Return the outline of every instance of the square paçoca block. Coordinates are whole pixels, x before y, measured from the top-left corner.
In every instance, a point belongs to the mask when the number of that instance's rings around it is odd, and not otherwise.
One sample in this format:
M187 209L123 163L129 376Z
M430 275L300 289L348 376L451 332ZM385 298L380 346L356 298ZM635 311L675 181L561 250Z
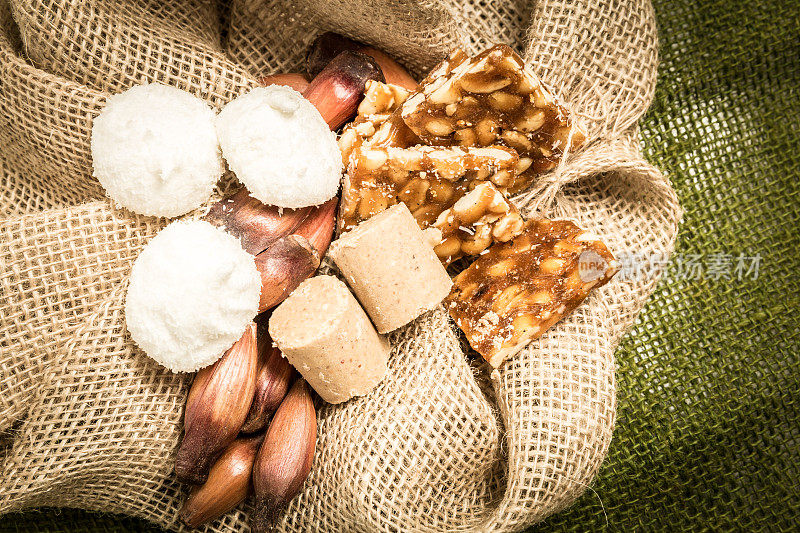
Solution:
M410 322L425 312L434 309L449 293L453 283L430 244L405 204L400 203L380 213L345 233L332 243L329 252L366 311L372 319L380 333L392 331Z

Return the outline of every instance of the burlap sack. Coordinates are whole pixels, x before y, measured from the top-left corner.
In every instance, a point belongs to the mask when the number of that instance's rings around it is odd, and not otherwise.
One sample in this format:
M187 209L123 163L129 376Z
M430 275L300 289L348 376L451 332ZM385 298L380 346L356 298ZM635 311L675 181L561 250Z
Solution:
M186 493L171 474L189 376L169 374L138 351L126 334L122 305L131 262L164 222L113 209L91 174L89 139L90 123L109 94L139 83L157 80L181 87L219 106L252 85L257 75L299 68L306 46L319 31L332 29L390 51L420 74L457 44L473 52L492 42L506 42L519 49L544 79L569 102L589 132L587 146L519 198L527 209L572 219L602 235L617 256L666 257L672 251L680 209L667 179L640 157L635 124L653 97L657 58L656 30L649 0L559 0L484 2L472 4L376 0L237 0L219 5L210 0L12 0L0 0L0 259L0 439L0 514L42 506L73 507L142 516L169 529L178 529L177 512ZM614 349L655 285L658 276L619 277L596 292L567 319L493 373L468 360L446 315L439 309L394 334L390 377L370 395L339 406L320 405L317 452L312 474L281 525L284 531L518 531L569 505L589 485L609 446L615 419ZM208 527L207 531L241 531L247 519L247 508L235 511Z

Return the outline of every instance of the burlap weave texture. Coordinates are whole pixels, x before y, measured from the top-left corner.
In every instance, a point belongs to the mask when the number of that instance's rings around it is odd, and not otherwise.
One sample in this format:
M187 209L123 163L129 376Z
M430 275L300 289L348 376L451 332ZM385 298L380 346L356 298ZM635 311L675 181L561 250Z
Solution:
M680 209L668 181L639 155L635 124L649 103L655 82L656 35L648 1L502 3L462 5L427 2L335 1L330 2L242 1L220 6L204 1L14 1L10 6L0 1L0 159L3 188L0 193L2 323L0 331L0 428L7 442L0 467L0 510L6 512L41 506L79 507L142 516L171 529L185 492L170 475L188 379L165 372L138 351L125 333L122 303L130 262L164 222L113 209L92 177L88 146L91 121L109 94L141 82L162 81L188 90L218 107L252 85L259 74L298 68L306 46L320 30L334 29L400 56L417 73L429 68L455 44L473 51L499 39L519 48L541 76L569 101L590 134L587 146L521 198L524 204L553 216L568 217L602 235L615 254L668 255L672 249ZM618 279L599 290L570 317L495 373L489 395L464 354L446 316L438 310L394 335L390 378L370 395L341 406L321 406L315 470L282 524L285 530L395 531L519 530L570 504L589 484L608 448L615 419L614 348L652 290L657 278ZM212 531L239 530L247 509L233 512L208 528Z

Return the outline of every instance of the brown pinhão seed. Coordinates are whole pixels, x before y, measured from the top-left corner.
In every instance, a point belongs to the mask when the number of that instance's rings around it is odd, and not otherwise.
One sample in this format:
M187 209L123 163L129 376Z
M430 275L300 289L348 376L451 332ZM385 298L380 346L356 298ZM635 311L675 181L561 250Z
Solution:
M296 209L281 209L275 206L266 205L251 196L248 190L243 188L235 193L213 204L204 218L208 222L223 229L228 233L240 239L244 250L254 255L258 255L280 238L290 234L305 221L315 208L311 207Z
M295 376L294 368L290 364L277 347L273 346L272 340L267 332L267 321L259 323L258 339L259 367L254 398L247 418L241 429L242 433L253 433L262 430L267 424L271 415L277 410L287 393Z
M301 93L307 89L309 82L303 74L291 72L293 73L278 73L262 77L257 80L260 86L280 85L289 87Z
M252 490L252 470L258 450L263 440L264 434L236 439L225 449L210 469L207 481L202 485L193 488L180 511L180 518L189 528L196 528L221 516L240 504Z
M259 313L272 308L280 303L303 281L315 273L320 263L320 255L305 237L298 235L288 235L279 239L263 252L256 256L256 266L262 278L262 287L259 306Z
M418 85L415 79L393 58L381 50L367 46L333 32L325 32L317 37L309 49L306 58L306 71L309 77L314 78L332 60L340 53L347 50L361 52L373 58L381 68L387 83L400 86L412 91L417 89Z
M298 379L272 419L256 459L253 469L253 482L255 498L255 504L251 525L254 533L261 533L271 530L292 499L298 494L311 470L315 450L317 431L316 414L308 385L303 379Z
M321 205L313 207L308 215L299 226L294 229L293 234L306 238L319 255L320 257L324 256L332 239L336 223L336 215L338 208L339 198L335 197Z
M336 130L355 115L359 104L363 97L367 80L385 81L379 65L370 57L362 53L353 51L343 51L327 64L312 80L309 86L303 94L317 109L332 130Z
M180 481L193 484L205 483L211 465L221 450L234 440L248 414L255 390L257 367L256 327L252 322L242 336L216 363L200 371L190 391L184 418L184 436L176 456L175 473Z

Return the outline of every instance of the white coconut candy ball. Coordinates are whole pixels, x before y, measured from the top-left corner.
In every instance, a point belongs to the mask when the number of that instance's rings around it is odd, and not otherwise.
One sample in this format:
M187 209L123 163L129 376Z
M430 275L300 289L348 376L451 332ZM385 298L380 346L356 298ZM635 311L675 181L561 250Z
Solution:
M261 283L254 256L244 251L236 238L204 221L178 221L169 225L157 234L140 253L132 268L125 306L126 323L132 338L145 353L162 365L176 372L194 371L213 363L238 340L258 311Z
M206 103L191 94L173 87L155 83L137 86L109 98L102 112L93 121L91 144L94 174L113 201L137 213L154 216L173 217L181 215L199 207L207 200L224 170L214 125L215 113Z
M331 198L337 193L343 168L341 153L337 145L335 136L314 106L295 90L278 85L256 88L227 104L217 117L216 125L221 148L229 167L255 198L263 203L288 208L298 208L321 204Z

